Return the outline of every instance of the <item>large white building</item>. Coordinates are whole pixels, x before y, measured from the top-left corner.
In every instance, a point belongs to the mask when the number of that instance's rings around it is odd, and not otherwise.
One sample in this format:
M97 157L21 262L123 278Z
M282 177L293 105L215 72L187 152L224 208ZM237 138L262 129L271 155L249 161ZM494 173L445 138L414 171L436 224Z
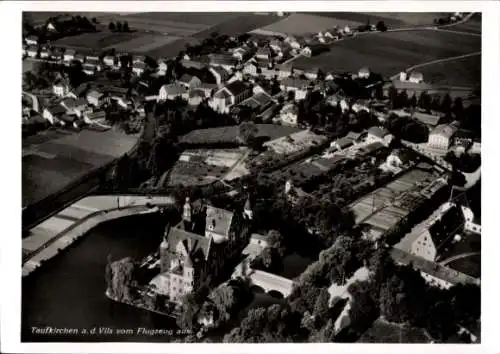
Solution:
M436 127L429 135L428 145L433 148L443 149L446 150L450 147L453 137L458 129L456 126L443 124Z

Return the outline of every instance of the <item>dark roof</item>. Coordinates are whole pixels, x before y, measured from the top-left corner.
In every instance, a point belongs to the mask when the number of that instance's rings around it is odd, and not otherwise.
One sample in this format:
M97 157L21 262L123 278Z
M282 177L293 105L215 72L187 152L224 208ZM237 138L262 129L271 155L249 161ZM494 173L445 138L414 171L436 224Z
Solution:
M335 141L336 144L342 149L353 144L354 139L352 137L348 136L345 136Z
M386 128L374 126L376 127L371 127L368 131L369 134L376 136L380 138L384 138L385 136L389 134L389 133Z
M207 230L212 225L214 225L212 230L208 230L221 235L227 236L229 234L229 230L231 226L231 222L233 217L233 213L229 211L211 206L207 206L206 217L206 224Z
M104 111L100 110L99 111L95 111L87 114L87 118L91 120L102 119L104 119L106 117L106 113Z
M47 109L51 114L55 115L62 114L66 112L66 109L63 107L59 105L54 105L56 106L47 107Z
M203 236L197 235L187 231L177 228L170 228L167 238L168 242L168 247L170 252L175 253L179 243L182 243L191 259L194 260L198 256L202 257L202 259L207 260L209 256L210 245L211 243L211 239Z
M225 86L225 88L235 96L249 89L249 88L248 84L238 80L237 80L235 81L234 81Z
M181 60L181 63L184 67L189 68L203 69L207 64L203 62L199 61L183 60Z
M309 86L309 81L304 79L296 78L292 77L288 77L281 81L281 84L285 86L286 87L305 88Z
M209 56L210 60L210 64L215 65L228 65L233 66L237 64L238 60L229 53L218 53L216 54L210 54Z

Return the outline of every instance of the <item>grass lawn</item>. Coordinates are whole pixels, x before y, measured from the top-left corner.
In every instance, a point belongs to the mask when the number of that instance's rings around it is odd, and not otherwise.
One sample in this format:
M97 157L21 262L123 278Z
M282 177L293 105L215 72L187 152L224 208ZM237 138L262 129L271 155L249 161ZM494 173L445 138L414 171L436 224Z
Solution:
M140 13L122 16L125 21L131 18L136 19L141 19L151 21L175 22L186 26L211 26L238 16L238 13L232 12L148 12L144 13Z
M482 18L481 13L475 13L470 20L469 20L465 22L451 27L452 30L462 31L467 32L479 34L481 34Z
M118 51L129 52L148 52L164 46L174 42L181 37L146 34L145 35L138 37L133 38L127 41L123 41L115 45L111 45L106 48L114 48Z
M311 58L301 57L292 62L292 66L299 68L320 68L324 71L343 72L357 72L361 67L368 66L373 71L386 76L391 76L411 66L434 60L480 51L481 47L481 37L465 36L459 34L426 30L415 31L394 32L382 33L369 33L352 38L340 41L330 46L330 51Z
M424 76L425 81L432 84L439 84L457 86L473 86L480 85L481 81L481 55L464 58L430 65L418 69Z
M239 132L238 126L229 126L225 127L213 128L195 130L183 136L179 141L189 144L207 144L224 142L229 143L236 143ZM300 131L300 129L292 127L270 124L256 124L259 130L257 135L269 137L270 140Z
M116 45L119 43L129 41L135 38L143 36L143 34L137 32L125 33L115 33L108 31L101 31L103 32L86 33L74 36L62 38L54 42L55 45L98 50L108 47Z

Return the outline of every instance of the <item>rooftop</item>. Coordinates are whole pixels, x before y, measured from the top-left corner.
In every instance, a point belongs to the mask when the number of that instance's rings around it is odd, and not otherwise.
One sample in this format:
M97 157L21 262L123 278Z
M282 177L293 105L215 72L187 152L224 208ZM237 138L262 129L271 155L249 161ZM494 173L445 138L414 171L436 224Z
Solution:
M222 209L217 208L212 206L207 206L206 215L206 230L214 233L219 234L226 236L229 234L229 230L231 226L232 219L234 214L232 212Z
M446 138L451 138L453 135L458 129L456 126L452 125L442 124L443 125L439 125L430 133L433 134L440 135Z

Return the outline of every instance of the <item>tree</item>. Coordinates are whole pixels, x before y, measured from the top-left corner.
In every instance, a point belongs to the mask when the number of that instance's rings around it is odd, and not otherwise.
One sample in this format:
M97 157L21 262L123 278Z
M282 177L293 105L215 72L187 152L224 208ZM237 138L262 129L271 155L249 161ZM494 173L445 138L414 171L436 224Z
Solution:
M119 21L117 21L116 24L116 30L119 32L121 32L123 28L122 25L123 24Z
M197 323L196 324L197 315L200 309L200 305L196 300L194 295L190 293L185 295L182 299L180 313L176 320L178 326L183 329L194 329Z
M379 315L377 289L375 289L374 285L368 281L357 281L349 286L348 291L352 297L348 314L351 322L351 329L360 334L366 331L366 329L370 327L373 322Z
M129 25L127 21L124 21L123 26L123 32L129 32L130 30Z
M116 27L114 23L115 22L110 22L108 26L108 27L110 31L114 31L116 28Z
M91 19L92 23L97 24L98 23L96 18L94 17Z
M230 319L230 317L235 309L237 301L233 287L226 285L222 285L217 288L211 293L209 297L213 302L218 311L219 316L218 320L224 322Z
M384 22L380 20L380 21L377 22L376 27L377 31L383 32L387 31L387 27Z
M452 100L449 94L450 93L446 93L443 98L441 104L441 111L447 115L451 113Z
M418 105L421 108L427 111L430 111L432 102L430 95L425 91L421 93L419 98Z
M398 100L398 92L394 85L391 85L389 88L388 93L388 97L391 104L392 108L397 108Z
M243 122L239 125L238 130L239 134L239 138L246 144L253 138L255 137L258 132L258 128L257 127L254 123L250 122Z
M407 91L406 90L402 90L400 94L399 92L398 99L398 103L397 108L407 107L409 104Z
M132 282L135 269L135 264L131 258L127 257L119 261L116 261L111 264L112 281L111 292L119 301L130 301L130 286Z
M411 108L413 108L417 107L417 98L415 92L410 99L408 103Z
M330 316L330 306L329 308L330 295L327 288L323 286L320 291L315 303L314 310L314 314L316 322L319 326L323 326L329 320Z
M268 233L269 247L276 249L277 252L280 258L283 258L285 254L286 250L286 248L284 244L284 238L280 232L276 230L270 230Z

